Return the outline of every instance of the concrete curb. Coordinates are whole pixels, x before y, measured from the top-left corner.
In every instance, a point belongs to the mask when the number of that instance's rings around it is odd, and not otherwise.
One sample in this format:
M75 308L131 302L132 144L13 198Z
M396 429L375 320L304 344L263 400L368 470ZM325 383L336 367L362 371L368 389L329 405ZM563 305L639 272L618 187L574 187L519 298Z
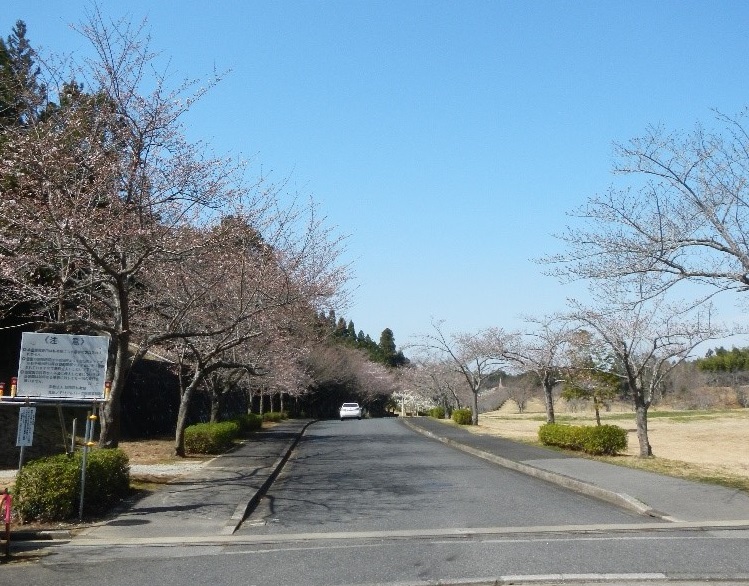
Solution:
M15 542L38 541L64 540L72 538L72 531L64 529L58 530L23 530L11 531L11 543Z
M545 470L523 463L485 452L431 432L404 419L400 419L406 426L415 431L457 449L509 469L556 484L574 491L618 506L645 516L671 521L675 521L671 517L653 509L632 496L623 493L619 493L561 474Z
M221 534L230 535L234 533L246 516L250 513L278 475L307 428L314 420L306 422L294 439L289 441L280 452L279 456L270 467L270 473L258 489L249 494L246 501L242 500L222 530ZM11 544L21 542L31 546L31 542L67 541L73 539L73 531L63 529L59 530L25 530L11 531ZM205 461L206 465L220 458L223 454ZM225 453L231 453L238 448L234 448Z
M251 493L246 501L242 501L237 507L234 512L221 531L221 535L230 535L234 533L243 521L257 505L259 501L273 483L299 441L304 434L306 430L314 421L308 421L301 429L294 439L288 442L286 446L282 449L280 455L270 467L270 473L259 488Z

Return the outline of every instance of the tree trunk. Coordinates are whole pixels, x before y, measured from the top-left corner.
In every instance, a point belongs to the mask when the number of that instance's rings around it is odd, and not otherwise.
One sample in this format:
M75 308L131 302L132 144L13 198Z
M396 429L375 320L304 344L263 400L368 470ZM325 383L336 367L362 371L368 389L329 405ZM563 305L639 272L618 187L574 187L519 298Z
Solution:
M472 425L478 425L478 391L472 393Z
M600 412L600 408L598 399L596 395L594 393L593 397L593 401L594 407L597 426L601 426Z
M219 417L221 409L221 395L214 386L211 390L210 420L211 423L215 423L219 421Z
M547 419L547 423L555 423L555 417L553 397L552 390L553 392L554 383L548 378L550 377L545 377L543 382L546 412Z
M190 383L185 389L181 396L179 409L177 419L175 438L175 455L179 457L185 457L184 435L191 398L195 390L199 385L203 377L200 373L195 373Z
M637 434L639 445L639 457L649 457L653 456L652 448L649 442L647 424L647 411L649 406L642 396L642 392L638 391L634 393L635 400L636 422Z
M280 407L280 412L283 413L284 409L284 395L282 391L279 395Z
M112 383L108 400L102 404L99 410L99 417L101 428L99 442L100 448L117 448L120 436L121 404L121 399L128 371L130 367L129 360L129 350L130 334L125 332L109 342L115 344L114 353L114 364L109 377Z
M128 277L119 276L116 281L108 286L113 306L114 330L118 333L110 338L110 344L114 343L114 367L110 379L112 383L109 399L100 410L100 420L101 430L99 444L101 448L118 448L120 436L121 410L121 399L128 373L132 365L130 357L130 343L131 339L129 317L129 293L127 281Z
M254 413L253 408L254 410L255 400L255 395L254 391L250 390L249 392L248 390L248 398L247 413L249 414Z

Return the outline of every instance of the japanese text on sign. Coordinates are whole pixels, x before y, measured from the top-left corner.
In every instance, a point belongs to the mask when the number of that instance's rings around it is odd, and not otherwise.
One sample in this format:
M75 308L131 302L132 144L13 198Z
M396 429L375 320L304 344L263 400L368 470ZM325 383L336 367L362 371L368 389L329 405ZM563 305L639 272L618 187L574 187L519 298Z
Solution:
M17 434L16 445L18 447L25 447L32 446L34 430L36 407L21 407L19 410L19 414Z
M24 331L22 338L17 397L38 397L72 399L103 399L108 351L108 338L99 336L81 336L61 334L29 333Z

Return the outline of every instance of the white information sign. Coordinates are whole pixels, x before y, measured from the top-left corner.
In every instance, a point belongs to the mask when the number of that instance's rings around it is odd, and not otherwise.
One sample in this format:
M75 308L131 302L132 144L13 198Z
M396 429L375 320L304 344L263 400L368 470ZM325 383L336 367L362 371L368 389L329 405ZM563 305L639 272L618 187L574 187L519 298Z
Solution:
M60 399L104 399L109 337L23 332L22 337L16 397L30 397Z
M36 407L21 407L19 410L19 414L17 434L16 445L18 447L23 447L32 446L34 430Z

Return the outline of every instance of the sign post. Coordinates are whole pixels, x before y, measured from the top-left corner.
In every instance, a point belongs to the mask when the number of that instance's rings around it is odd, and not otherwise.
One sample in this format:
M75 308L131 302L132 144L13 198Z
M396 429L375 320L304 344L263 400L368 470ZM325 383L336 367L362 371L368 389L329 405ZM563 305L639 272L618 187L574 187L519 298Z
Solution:
M21 407L19 411L16 446L21 448L19 462L19 472L22 467L24 456L24 447L33 445L33 438L35 421L36 407Z
M34 400L35 404L44 401L79 403L85 402L93 404L87 423L82 465L79 516L83 514L86 471L88 449L94 444L93 440L96 416L92 413L96 410L97 403L107 400L112 385L106 379L109 337L99 336L22 332L18 377L11 380L11 398L17 402ZM32 445L35 408L28 406L20 408L17 446L21 447L19 471L23 464L24 447ZM75 441L75 430L73 436L73 446Z

